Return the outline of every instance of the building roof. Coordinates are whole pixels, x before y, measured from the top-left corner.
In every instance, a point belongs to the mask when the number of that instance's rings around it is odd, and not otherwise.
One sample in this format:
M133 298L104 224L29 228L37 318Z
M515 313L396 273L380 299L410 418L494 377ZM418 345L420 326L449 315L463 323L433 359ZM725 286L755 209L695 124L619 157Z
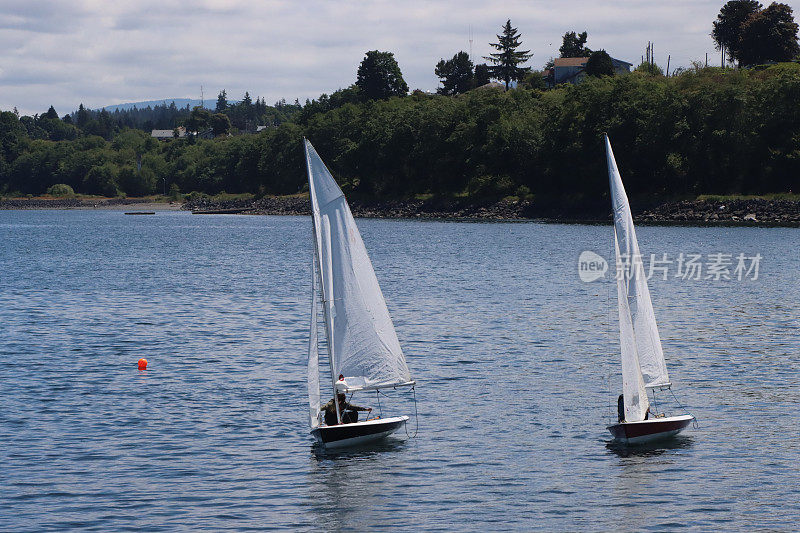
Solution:
M581 66L585 65L589 58L587 57L579 57L575 58L554 58L554 67L570 67Z
M554 67L567 67L584 66L587 62L589 58L587 57L580 57L576 58L558 58L554 59ZM617 59L612 57L612 62L632 66L632 63Z
M505 85L502 83L491 81L487 83L476 88L478 90L505 90Z
M174 137L174 129L163 129L159 130L154 128L151 132L151 137L158 138L170 138L170 139ZM181 126L177 128L179 137L185 137L186 133L185 128Z

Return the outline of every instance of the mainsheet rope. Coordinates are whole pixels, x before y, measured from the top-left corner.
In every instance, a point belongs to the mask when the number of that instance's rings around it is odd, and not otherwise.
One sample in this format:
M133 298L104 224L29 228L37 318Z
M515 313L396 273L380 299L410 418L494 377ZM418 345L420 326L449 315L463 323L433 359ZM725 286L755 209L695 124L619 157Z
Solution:
M686 414L688 414L693 417L693 426L694 430L699 428L699 423L696 417L687 410L679 401L670 387L668 390L669 390L673 398L680 408L683 409Z
M413 394L413 398L415 410L415 430L413 435L409 434L407 424L404 424L404 428L408 438L414 438L417 436L419 427L418 414L418 408L417 404L415 386L412 386L411 389ZM382 394L387 397L389 396L377 389L376 390L376 396L378 397L379 407L380 410L380 403L379 396Z

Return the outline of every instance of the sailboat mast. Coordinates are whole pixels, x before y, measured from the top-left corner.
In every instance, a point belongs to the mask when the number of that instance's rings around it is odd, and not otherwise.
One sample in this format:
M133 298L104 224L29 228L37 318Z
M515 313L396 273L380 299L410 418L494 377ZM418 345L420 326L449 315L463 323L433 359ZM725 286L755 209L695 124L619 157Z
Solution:
M341 425L341 408L339 404L336 386L337 377L334 365L333 351L333 347L330 316L332 316L330 307L332 303L327 296L328 292L325 278L322 274L322 257L319 239L319 230L321 226L318 210L315 205L315 192L313 182L311 178L311 169L308 148L308 142L304 137L304 148L306 157L307 171L309 178L309 189L312 214L312 224L314 248L319 268L318 272L321 291L326 337L326 344L332 383L333 395L336 409L337 421Z

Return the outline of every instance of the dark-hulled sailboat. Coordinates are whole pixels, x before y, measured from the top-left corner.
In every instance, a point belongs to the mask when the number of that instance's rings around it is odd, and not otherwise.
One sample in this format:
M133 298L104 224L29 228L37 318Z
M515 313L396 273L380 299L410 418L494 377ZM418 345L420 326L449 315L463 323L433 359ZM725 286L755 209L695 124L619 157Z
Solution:
M312 307L308 362L308 386L311 435L326 448L338 448L369 443L390 435L406 423L408 416L377 418L343 424L337 393L351 393L401 387L413 387L415 383L410 374L382 293L360 234L343 193L310 142L304 139L312 211L314 250L312 268ZM320 411L320 390L318 312L321 307L338 424L326 425Z
M687 427L695 418L689 414L670 416L651 412L648 391L667 389L671 387L634 226L629 203L607 134L605 140L614 221L619 317L624 408L620 410L620 422L607 427L616 440L626 444L641 444L674 436Z

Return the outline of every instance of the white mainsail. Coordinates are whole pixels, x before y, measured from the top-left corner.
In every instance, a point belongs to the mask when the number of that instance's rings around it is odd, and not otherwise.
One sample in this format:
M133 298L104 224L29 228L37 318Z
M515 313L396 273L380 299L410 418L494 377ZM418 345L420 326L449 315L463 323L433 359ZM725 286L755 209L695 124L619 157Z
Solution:
M361 237L343 193L311 144L305 139L305 147L317 257L322 288L323 306L332 379L339 390L351 391L382 388L412 383L411 377L382 293ZM343 383L338 381L339 374L344 376Z
M608 137L605 136L608 169L614 217L621 342L623 349L623 382L626 374L626 365L625 346L633 347L639 379L645 388L666 386L670 384L646 278L627 196L619 173ZM631 407L633 414L641 410L641 418L634 418L639 420L643 419L646 408L646 404L644 408ZM628 413L628 393L624 390L626 407L626 421ZM647 403L647 395L636 394ZM633 372L628 361L628 371ZM623 327L623 323L631 325ZM639 387L634 387L632 393Z
M319 426L320 400L319 371L319 358L317 324L318 320L318 309L317 282L318 274L316 245L312 262L312 300L311 319L309 339L308 366L307 376L309 405L310 425L312 429Z

